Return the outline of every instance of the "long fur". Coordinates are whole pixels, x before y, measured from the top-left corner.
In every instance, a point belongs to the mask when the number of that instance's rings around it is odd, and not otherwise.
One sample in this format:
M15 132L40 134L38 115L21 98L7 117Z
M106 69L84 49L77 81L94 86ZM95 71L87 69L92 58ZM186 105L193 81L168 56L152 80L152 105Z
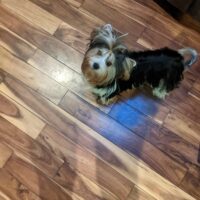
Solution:
M184 48L177 51L168 48L164 48L155 50L149 50L136 52L134 51L129 51L122 42L118 38L116 32L112 29L111 25L105 25L102 29L102 27L92 32L92 36L88 50L85 57L91 53L95 49L102 49L105 51L106 48L111 53L113 57L112 62L112 66L107 68L107 71L104 67L104 69L107 75L105 81L95 83L91 81L93 85L93 91L102 104L106 104L111 103L110 99L115 97L123 91L129 89L141 87L142 85L147 84L152 88L152 93L156 96L160 98L164 98L166 94L178 86L183 78L183 73L185 69L193 64L197 59L197 53L195 49L189 48ZM98 70L92 70L92 66L87 65L86 69L87 68L99 78L101 75ZM83 64L82 68L83 70L85 66ZM185 59L187 55L189 58ZM88 81L90 77L89 75L88 79Z

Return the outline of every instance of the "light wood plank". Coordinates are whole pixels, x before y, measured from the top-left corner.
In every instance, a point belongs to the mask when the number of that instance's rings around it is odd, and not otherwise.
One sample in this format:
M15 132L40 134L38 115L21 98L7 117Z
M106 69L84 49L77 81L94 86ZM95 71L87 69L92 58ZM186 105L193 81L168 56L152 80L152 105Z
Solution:
M134 186L130 194L129 195L128 199L126 200L157 200L154 198L149 194L145 192L136 186Z
M71 90L77 94L82 97L93 105L106 113L108 113L110 110L112 106L108 106L108 107L97 104L95 97L91 92L91 88L84 80L81 74L80 74L54 59L47 54L39 50L37 50L35 54L28 61L28 63L44 73L65 87Z
M108 199L113 199L114 197L118 199L125 199L129 193L133 185L129 180L125 178L115 170L106 163L97 157L96 157L89 151L80 146L76 143L73 142L51 127L47 126L40 134L37 140L55 154L59 157L65 160L67 164L61 168L61 170L54 179L63 186L71 185L69 182L74 179L77 180L77 185L73 188L78 191L78 184L84 186L80 192L87 193L88 198L83 194L79 195L82 196L86 199L95 199L95 194L102 198L105 196L109 197ZM97 189L102 192L101 196L97 190L96 185L93 190L86 192L81 191L86 190L87 178L91 180L102 188ZM77 171L78 172L85 177L83 177L78 174L76 175ZM92 188L90 181L88 187ZM80 177L82 180L81 182Z
M73 198L66 192L60 187L34 166L26 162L20 158L16 156L13 156L6 165L5 168L16 178L24 185L30 190L43 199L54 200L80 200L80 199L73 197Z
M1 13L0 18L0 22L6 27L17 34L21 37L28 41L35 46L39 48L50 55L71 68L77 71L78 72L80 72L80 67L82 63L83 57L83 55L77 51L60 41L45 31L38 27L34 26L26 21L23 20L17 16L12 14L9 10L5 8L0 5L0 11Z
M36 49L36 47L35 47L15 34L9 30L5 27L0 25L0 45L2 46L9 51L21 59L26 61L29 58L33 55Z
M0 137L1 141L5 143L12 149L25 157L34 165L35 165L43 171L49 176L54 176L57 171L62 164L63 162L58 158L52 154L43 146L27 135L19 129L10 123L6 120L4 118L0 117Z
M181 137L182 137L187 141L191 143L198 148L198 147L200 140L200 134L199 136L200 129L200 125L194 122L187 117L175 111L174 111L169 114L164 123L164 127L165 127L174 132Z
M53 102L57 104L63 96L66 93L67 89L45 75L31 66L15 57L11 54L1 47L0 48L0 57L1 55L0 63L0 68L11 74L29 86L49 99Z
M103 20L102 22L102 17L99 18L91 16L90 14L86 14L81 10L73 7L66 3L65 1L61 0L53 1L55 0L46 0L45 2L42 0L31 0L29 1L33 2L42 8L46 10L57 17L61 19L68 24L84 33L88 34L97 26L104 24Z
M0 168L4 168L3 167L8 160L11 156L13 152L9 147L2 143L2 140L0 143Z
M2 200L3 197L3 200L41 200L38 196L29 190L16 179L4 169L0 169L0 199Z
M4 82L16 95L19 98L28 106L32 108L39 115L68 137L73 141L83 146L95 154L100 158L104 160L108 163L117 171L130 180L143 190L150 194L157 199L163 200L167 199L188 200L193 200L195 199L159 175L154 171L146 165L139 159L126 153L115 145L110 142L90 128L62 110L58 108L53 104L45 100L29 88L28 88L23 84L15 80L7 74L4 78Z
M47 12L36 5L32 3L28 0L2 0L1 3L3 5L9 8L12 12L17 14L24 18L25 18L32 23L38 26L48 32L52 34L54 33L61 23L62 21L56 17Z
M1 116L6 119L17 127L23 131L28 135L34 139L36 138L44 127L45 125L46 124L32 113L19 104L18 104L10 98L1 92L0 93L0 116Z

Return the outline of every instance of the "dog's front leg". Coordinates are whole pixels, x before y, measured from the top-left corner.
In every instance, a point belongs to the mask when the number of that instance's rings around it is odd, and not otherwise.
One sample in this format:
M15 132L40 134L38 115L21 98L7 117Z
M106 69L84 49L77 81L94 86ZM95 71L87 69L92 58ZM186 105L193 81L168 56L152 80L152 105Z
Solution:
M116 97L118 96L114 96L110 98L100 97L97 98L97 103L101 104L102 105L107 105L105 106L112 104L116 102L118 98Z

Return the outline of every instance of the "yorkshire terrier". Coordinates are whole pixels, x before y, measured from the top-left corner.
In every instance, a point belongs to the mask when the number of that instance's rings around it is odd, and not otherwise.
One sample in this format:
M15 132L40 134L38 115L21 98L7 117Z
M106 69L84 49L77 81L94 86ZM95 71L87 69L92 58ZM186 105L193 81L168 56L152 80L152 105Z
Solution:
M129 51L126 46L122 43L121 38L125 35L120 35L114 30L110 24L107 24L98 28L91 32L89 47L85 55L81 68L84 76L88 83L92 86L94 95L96 95L98 102L105 105L115 102L118 94L127 89L137 88L146 84L152 87L152 91L153 95L163 99L168 93L178 86L183 78L183 72L197 60L197 52L191 48L184 48L177 51L168 48L164 48L156 50L149 50L136 52L134 51ZM189 55L189 58L184 58Z

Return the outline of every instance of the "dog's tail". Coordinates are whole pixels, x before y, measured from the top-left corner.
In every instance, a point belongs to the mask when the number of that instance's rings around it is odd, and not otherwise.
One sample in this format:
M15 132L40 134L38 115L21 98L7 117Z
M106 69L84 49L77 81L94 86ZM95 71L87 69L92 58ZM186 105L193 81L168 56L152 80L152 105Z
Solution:
M191 48L187 47L189 48L183 48L178 50L178 53L182 55L185 59L184 65L186 66L184 67L189 67L197 61L198 55L197 51L195 49ZM188 57L189 55L189 59Z

